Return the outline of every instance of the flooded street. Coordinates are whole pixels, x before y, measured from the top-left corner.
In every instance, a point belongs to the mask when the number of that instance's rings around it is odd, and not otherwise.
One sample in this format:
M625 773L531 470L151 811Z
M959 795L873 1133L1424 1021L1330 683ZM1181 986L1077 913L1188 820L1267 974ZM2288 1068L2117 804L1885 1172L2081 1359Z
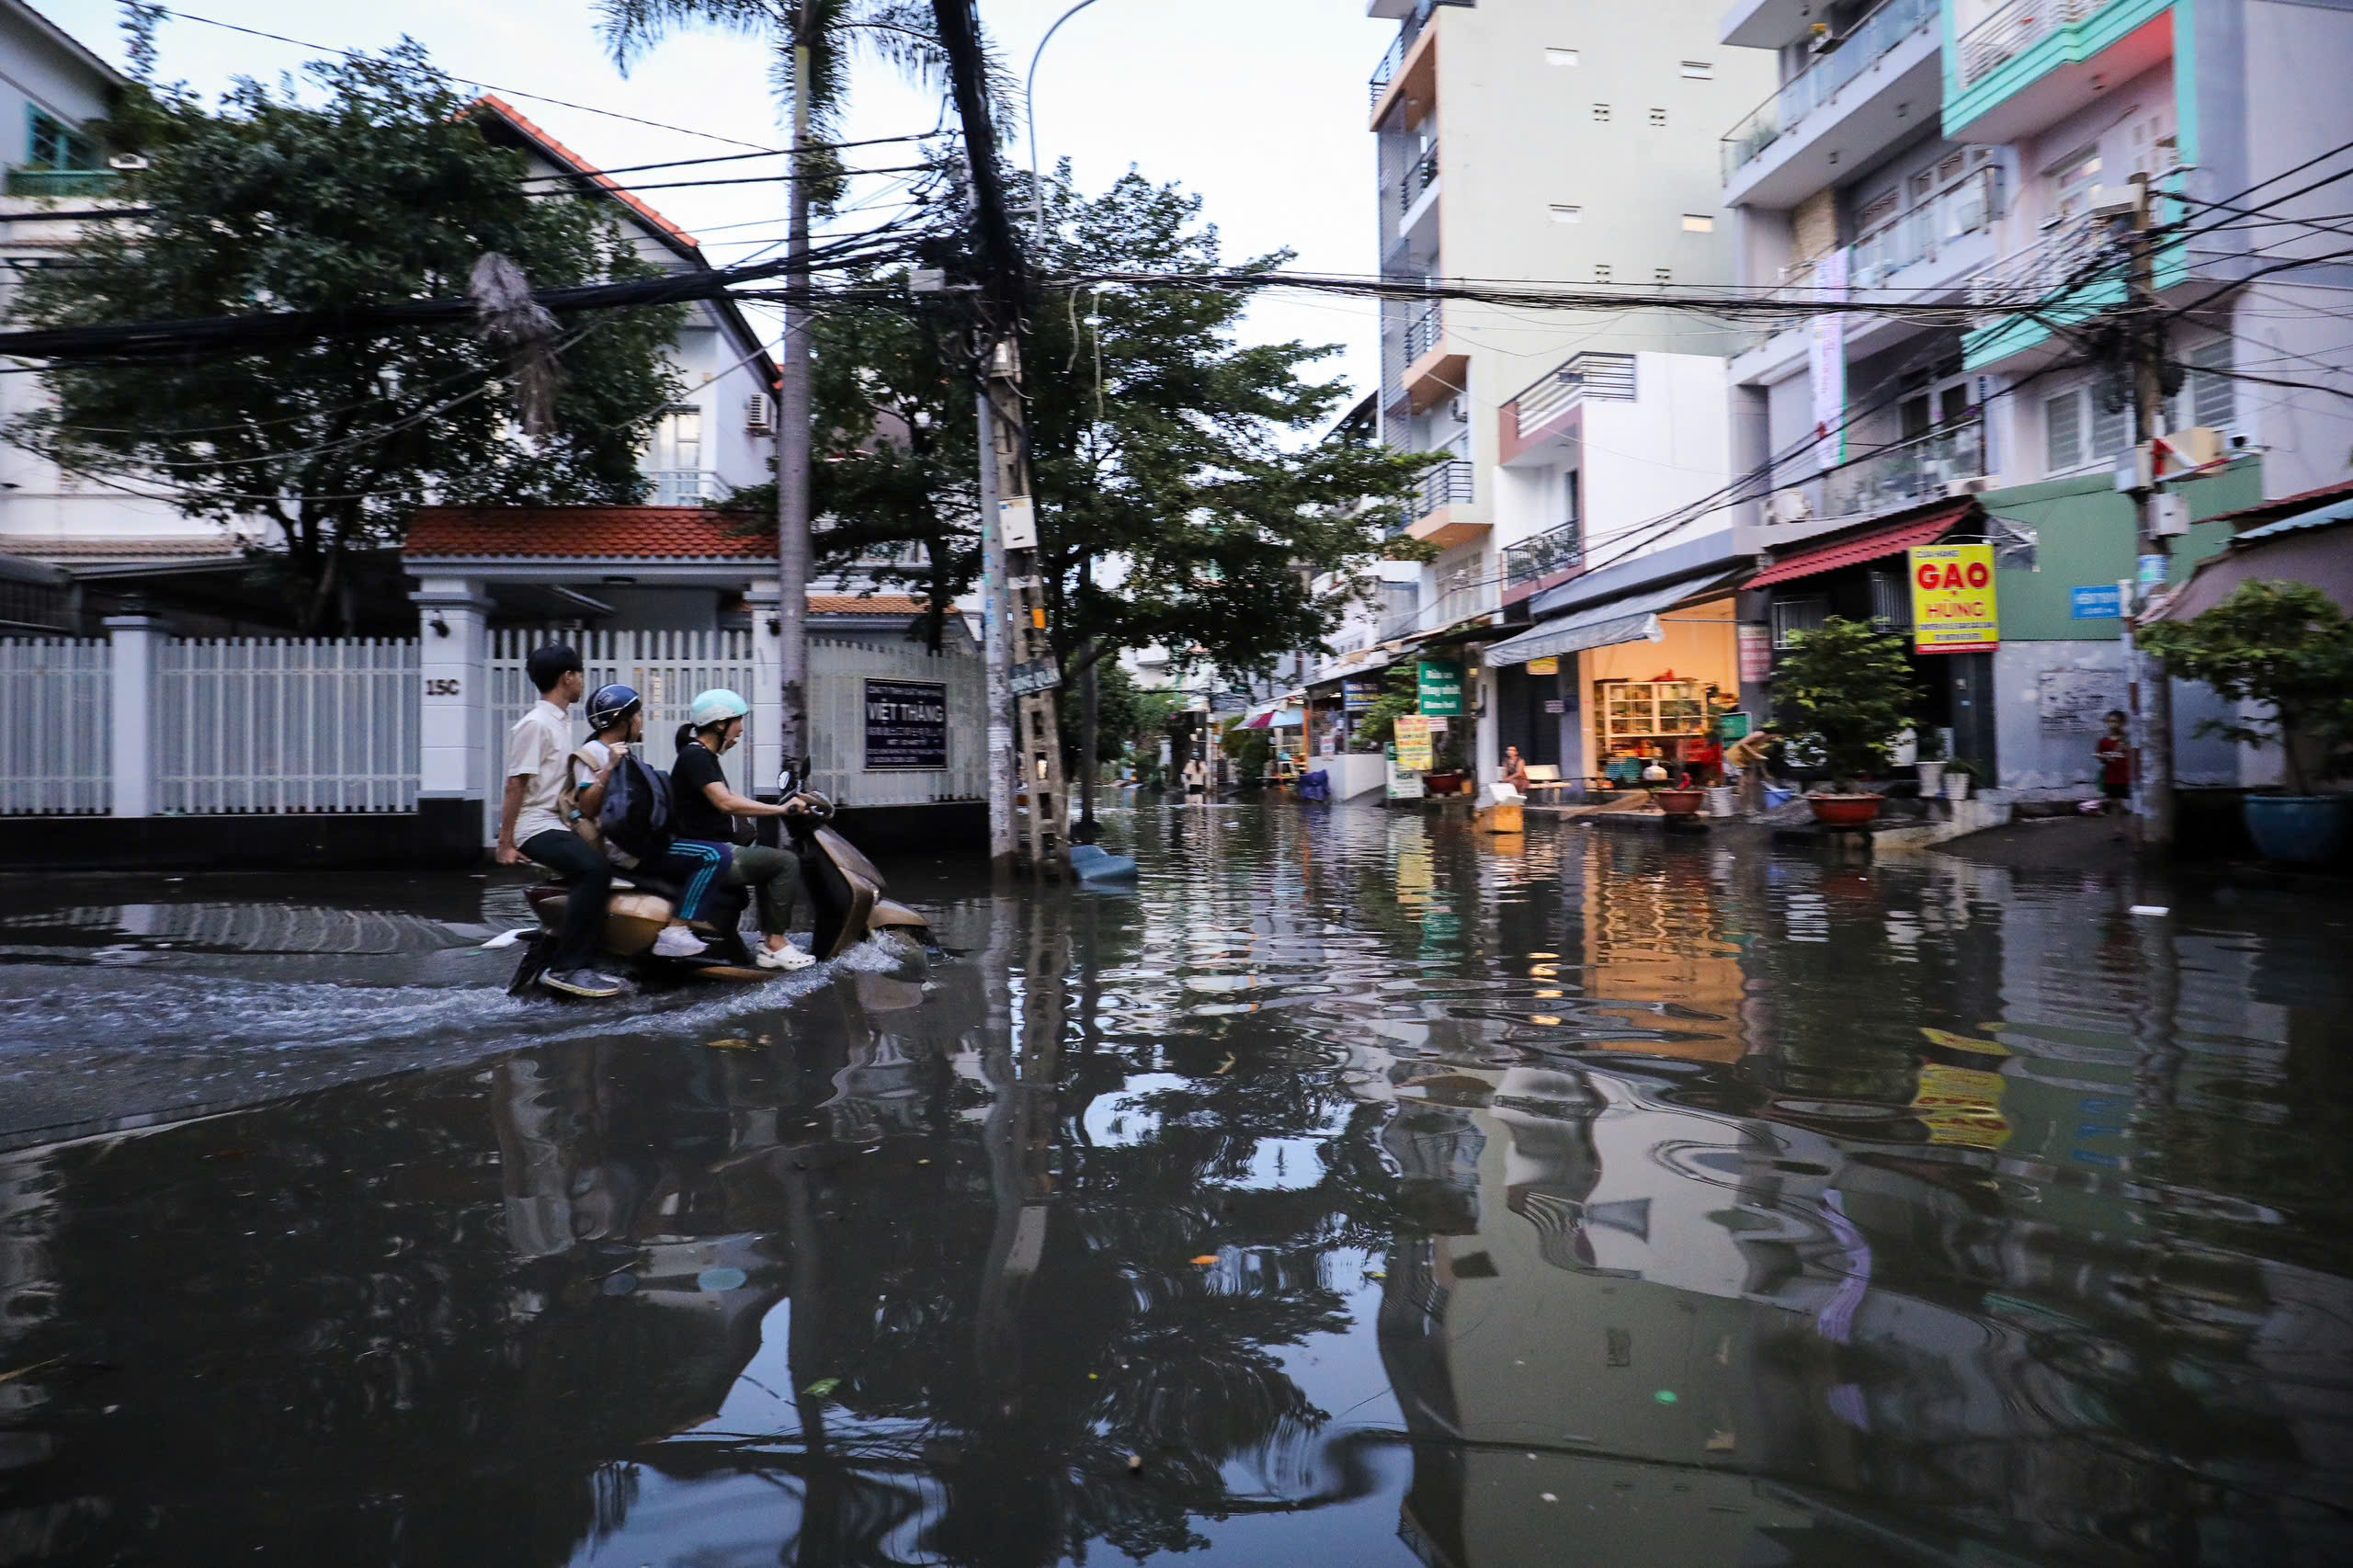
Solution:
M945 947L925 974L849 961L767 987L578 1008L505 997L514 956L479 944L523 917L511 881L17 884L0 947L0 1563L1027 1565L1186 1554L1188 1562L1437 1565L2314 1564L2353 1561L2353 915L2340 893L2163 884L1927 856L1859 865L1549 820L1506 839L1433 814L1269 805L1113 813L1107 843L1143 860L1138 892L1032 895L933 866L886 867Z

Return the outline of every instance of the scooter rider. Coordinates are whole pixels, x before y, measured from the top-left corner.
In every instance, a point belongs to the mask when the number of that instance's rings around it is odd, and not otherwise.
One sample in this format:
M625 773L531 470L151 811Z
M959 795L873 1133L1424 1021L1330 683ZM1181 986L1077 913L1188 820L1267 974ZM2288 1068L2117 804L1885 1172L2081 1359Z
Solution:
M535 861L556 872L569 886L565 913L555 937L554 954L540 983L551 990L585 997L609 997L620 994L621 983L594 968L611 877L609 861L562 820L558 811L572 752L569 710L581 697L585 680L581 657L569 644L547 644L529 654L526 668L540 699L511 728L506 752L501 824L494 858L503 867Z
M782 848L733 846L733 816L784 816L806 810L799 801L762 802L736 793L725 779L719 757L740 741L750 705L732 689L713 688L696 696L673 771L672 822L677 848L701 844L733 850L724 880L756 892L765 945L754 959L760 968L792 971L810 967L815 960L791 944L787 934L801 883L798 857Z
M624 684L602 686L587 699L585 712L593 734L573 758L572 827L624 871L638 870L676 882L682 891L676 915L683 922L698 918L707 895L725 869L727 856L718 846L673 842L661 855L640 859L596 830L613 774L644 735L643 700L638 692ZM680 924L664 928L652 951L663 958L688 958L703 953L708 946Z

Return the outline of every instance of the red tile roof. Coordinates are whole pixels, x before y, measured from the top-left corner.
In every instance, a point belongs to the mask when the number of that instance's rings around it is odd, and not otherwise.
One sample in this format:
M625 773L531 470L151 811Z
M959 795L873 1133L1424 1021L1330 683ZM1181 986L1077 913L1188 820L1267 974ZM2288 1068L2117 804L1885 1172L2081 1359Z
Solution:
M1915 546L1934 543L1970 516L1979 504L1961 500L1923 518L1892 524L1821 545L1800 549L1782 558L1741 586L1752 590L1794 581L1896 554Z
M644 560L747 560L773 556L777 548L774 530L745 531L746 519L739 515L700 507L657 506L427 507L415 513L404 551L409 559L494 559L520 558Z
M813 595L807 599L810 614L823 616L892 616L922 614L927 608L926 601L906 595L877 594L864 597Z
M2228 522L2242 530L2288 517L2339 500L2353 499L2353 482L2336 483L2261 503L2255 506L2205 519L2209 522Z
M487 108L533 142L551 160L589 178L660 231L688 248L699 248L699 241L636 196L606 175L496 95L484 94L475 103Z

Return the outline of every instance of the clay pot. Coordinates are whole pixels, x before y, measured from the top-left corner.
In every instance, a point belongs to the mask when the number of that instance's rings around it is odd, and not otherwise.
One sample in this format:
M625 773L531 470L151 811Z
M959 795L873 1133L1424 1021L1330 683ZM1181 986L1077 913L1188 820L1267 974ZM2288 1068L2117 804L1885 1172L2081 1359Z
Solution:
M1849 828L1866 827L1879 816L1883 803L1881 796L1873 793L1851 794L1813 794L1806 797L1816 822L1828 827Z
M1668 818L1696 816L1706 801L1706 791L1701 789L1664 789L1652 790L1652 800Z

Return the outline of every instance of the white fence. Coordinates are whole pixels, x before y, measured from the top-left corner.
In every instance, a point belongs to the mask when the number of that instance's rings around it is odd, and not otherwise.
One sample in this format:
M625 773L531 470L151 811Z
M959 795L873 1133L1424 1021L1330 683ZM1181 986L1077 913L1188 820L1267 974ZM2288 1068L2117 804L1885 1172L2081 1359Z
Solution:
M111 650L107 640L0 640L0 814L106 813L111 806L110 749Z
M157 808L181 813L409 812L415 809L419 771L418 645L414 640L174 640L165 641L158 653L153 702Z
M841 805L874 806L986 798L987 782L985 676L981 661L972 655L933 654L916 644L881 645L813 637L809 640L812 785ZM939 769L870 768L866 754L869 728L865 685L867 678L938 683L945 687L947 701L946 767Z

